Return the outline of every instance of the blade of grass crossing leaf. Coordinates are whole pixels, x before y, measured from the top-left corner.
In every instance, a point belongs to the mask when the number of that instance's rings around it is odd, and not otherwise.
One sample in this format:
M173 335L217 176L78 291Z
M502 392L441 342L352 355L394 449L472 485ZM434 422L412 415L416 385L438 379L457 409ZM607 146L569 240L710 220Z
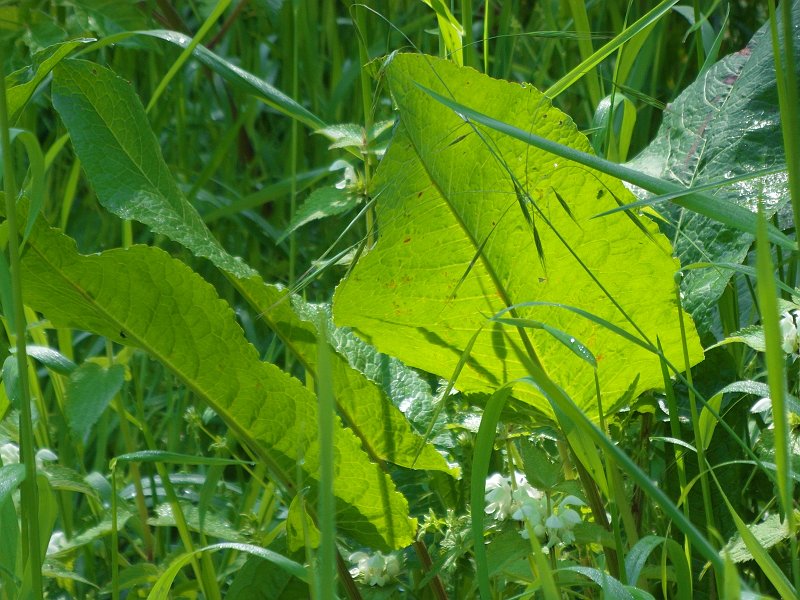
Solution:
M201 41L212 27L222 15L230 3L230 0L219 0L216 5L197 32L186 46L179 56L159 83L150 100L147 105L146 112L150 111L170 82L192 54Z
M794 218L795 230L800 232L800 165L797 160L800 154L800 142L797 138L800 134L800 119L798 115L798 107L797 84L794 63L793 42L794 38L792 12L793 3L788 0L781 2L782 14L782 36L784 44L783 52L781 52L777 17L774 0L769 0L768 5L771 36L781 119L781 127L788 170L790 192Z
M575 424L581 432L608 453L613 459L643 490L685 534L689 537L702 556L708 560L717 571L722 569L722 561L718 553L691 521L684 516L662 490L652 482L648 475L643 471L577 407L561 388L551 381L541 369L531 367L531 376L522 380L537 388L548 399L555 410L566 420Z
M562 158L567 159L633 184L655 194L663 194L683 192L684 188L679 185L606 160L591 154L580 151L500 121L443 96L424 86L417 84L420 89L461 116L465 121L470 120L525 142ZM729 226L754 235L756 230L756 219L754 214L745 208L724 200L703 194L693 193L675 199L675 204ZM795 242L773 226L769 226L769 240L789 250L796 248Z
M23 564L30 575L24 582L30 589L34 598L43 598L43 585L41 571L43 559L39 544L40 532L37 511L39 504L39 493L37 483L37 470L34 452L35 443L28 377L28 363L26 343L26 327L20 269L20 249L17 220L17 195L14 160L11 145L6 90L4 82L0 87L0 150L3 156L3 187L8 233L8 249L11 278L11 294L12 306L8 308L14 312L16 352L16 358L19 364L19 400L20 462L25 465L26 474L21 486L21 509Z
M484 540L485 502L485 483L488 473L497 427L502 410L511 392L511 387L503 386L496 391L490 398L483 413L475 443L473 455L470 489L471 524L474 543L474 552L476 565L478 585L482 600L488 600L492 599L489 578L489 567Z
M677 598L692 598L692 578L687 559L680 545L674 539L652 535L648 535L639 540L630 550L625 559L625 566L628 582L633 585L638 581L649 557L655 549L661 546L672 562L677 586Z
M456 382L461 372L469 359L476 340L483 330L482 326L471 337L462 353L451 377L448 381L447 385L431 417L429 424L421 441L413 462L416 463L425 446L429 441L438 418L446 403L447 399L454 388Z
M318 598L325 600L333 600L336 596L336 553L335 498L333 493L334 475L334 405L331 357L331 349L327 339L327 318L321 317L318 325L320 333L318 344L317 379L317 393L319 401L318 418L319 422L320 470L318 501L320 541L316 578L318 589Z
M777 480L780 504L790 532L795 530L793 503L793 480L791 476L792 463L790 449L790 438L791 432L786 400L786 385L784 369L785 356L782 348L774 270L770 248L766 234L766 218L763 212L763 207L759 204L759 229L756 241L757 253L757 286L760 309L766 344L766 358L768 381L773 412L775 461L777 468Z
M271 550L248 544L225 542L198 549L193 552L183 554L177 557L161 575L153 586L147 600L168 600L170 596L170 589L175 578L182 568L191 562L196 554L216 552L223 550L242 552L264 559L302 581L308 582L307 571L305 567Z

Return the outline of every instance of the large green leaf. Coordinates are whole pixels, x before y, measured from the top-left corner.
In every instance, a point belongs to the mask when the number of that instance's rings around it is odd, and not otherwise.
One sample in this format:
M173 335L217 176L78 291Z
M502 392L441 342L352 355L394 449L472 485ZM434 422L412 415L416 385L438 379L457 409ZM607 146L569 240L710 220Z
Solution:
M217 296L212 286L183 264L158 249L142 246L107 251L96 255L80 256L72 239L39 223L32 236L22 265L27 304L46 315L56 326L77 328L95 332L119 343L142 348L176 374L194 394L214 410L288 486L307 484L293 481L298 463L306 480L318 480L319 453L316 398L307 388L272 364L261 362L254 348L245 339L230 307ZM408 516L407 502L380 467L369 460L356 436L335 420L337 522L341 531L370 546L393 549L411 543L415 524Z
M140 100L129 83L118 77L111 71L94 63L80 60L66 60L55 69L53 88L53 103L69 131L72 142L102 205L122 219L135 219L149 226L154 232L162 234L183 245L196 255L207 258L220 268L241 277L253 275L254 271L225 252L204 224L194 207L187 201L167 167Z
M474 128L420 89L426 87L499 120L590 153L590 144L565 115L552 108L548 100L535 89L493 79L427 56L396 55L384 71L400 113L401 123L373 181L380 233L377 245L365 254L337 290L333 307L337 324L351 326L379 350L428 371L449 378L472 335L483 325L487 329L478 339L456 386L465 391L487 391L526 375L528 356L517 330L495 323L488 327L486 318L509 306L531 301L555 302L582 308L652 343L659 337L670 360L682 365L673 275L678 266L667 243L653 223L624 212L599 221L591 216L632 198L619 181L562 159L491 130ZM545 306L516 308L519 317L545 323L574 337L595 355L605 404L608 409L636 382L636 391L664 385L656 356L572 312ZM589 415L597 416L593 368L543 329L527 332L540 363ZM549 404L524 386L515 393L549 414ZM691 361L699 361L701 352L694 329L688 331Z
M674 180L686 186L695 186L736 177L762 169L785 165L772 45L767 24L759 30L745 48L722 59L679 95L665 111L663 121L655 140L627 166L661 178ZM667 234L675 237L677 253L684 264L697 262L740 263L745 259L754 237L672 204L664 213L673 223ZM687 271L683 283L687 307L693 314L701 332L708 333L715 318L716 303L733 274L730 269L707 268ZM768 214L776 212L789 199L786 173L779 173L721 188L715 193L720 197L751 209L761 200ZM800 2L795 1L793 5L795 64L800 69Z
M303 362L305 367L314 375L317 350L315 325L298 317L289 302L280 302L283 293L265 284L245 263L230 256L217 242L194 209L183 196L164 161L141 104L129 85L109 71L92 63L71 60L58 70L54 87L54 102L66 124L83 165L103 204L117 215L139 221L185 246L196 255L206 257L228 274L246 298ZM342 416L357 435L372 458L411 467L449 471L446 461L430 445L418 453L422 439L416 436L405 419L375 384L353 369L338 355L334 360L333 377L338 407ZM383 422L383 427L373 427L376 422Z

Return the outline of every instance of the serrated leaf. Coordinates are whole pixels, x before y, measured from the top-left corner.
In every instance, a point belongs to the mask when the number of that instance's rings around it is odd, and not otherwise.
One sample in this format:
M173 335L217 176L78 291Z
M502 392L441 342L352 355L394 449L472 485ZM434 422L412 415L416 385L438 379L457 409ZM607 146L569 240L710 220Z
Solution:
M313 221L341 214L353 209L358 203L358 197L354 195L347 189L339 189L333 186L325 186L314 190L297 210L293 216L291 222L280 241L299 228Z
M27 304L46 315L56 326L88 330L123 344L144 349L182 380L196 397L211 407L286 484L294 482L298 460L304 477L315 482L318 476L316 397L298 381L271 364L260 362L256 350L246 341L230 307L217 296L215 289L182 263L155 248L136 246L88 256L79 255L72 239L40 224L35 229L22 265ZM389 478L362 452L359 440L336 419L336 494L339 530L359 540L362 544L385 549L401 547L411 542L416 522L408 518L408 504Z
M786 161L783 148L773 54L768 23L754 35L746 47L714 64L702 77L690 85L665 110L662 124L654 141L627 166L690 186L728 179L762 169L782 166ZM675 250L684 264L697 262L742 263L754 238L687 210L672 205L665 213L673 223L680 223ZM709 334L716 315L716 304L733 273L728 269L709 268L687 271L683 280L686 303L702 333ZM754 210L757 202L762 200L768 217L779 210L789 200L786 172L761 177L719 189L716 196ZM795 1L792 8L795 52L800 51L800 2ZM795 58L795 64L800 69L800 58Z
M613 221L591 219L603 206L616 207L615 198L631 198L619 181L557 157L489 129L473 128L421 88L448 95L452 89L462 96L454 100L490 117L589 153L589 144L570 121L533 88L502 82L430 57L397 54L384 72L400 112L400 126L372 182L380 233L377 245L363 256L335 293L334 310L337 324L350 326L380 351L447 379L471 336L497 311L538 299L582 308L640 337L609 296L652 341L659 336L671 361L682 364L673 278L677 263L671 258L669 245L649 220L621 215ZM545 306L527 306L509 315L543 322L582 341L597 360L601 390L610 410L638 376L637 392L664 384L656 356L573 312ZM529 357L514 326L481 334L456 385L463 392L489 391L527 375ZM587 414L597 417L593 369L546 332L528 332L535 353L550 375ZM553 409L532 387L517 386L514 393L548 414ZM703 355L691 327L687 337L693 364ZM572 209L568 214L554 192ZM531 213L527 221L521 207Z
M781 522L780 514L772 514L759 523L746 526L755 540L764 550L768 550L775 545L789 538L790 534L785 522ZM735 564L755 559L739 533L732 537L721 551L721 555L727 555Z
M422 438L413 431L405 417L389 400L379 386L347 363L337 352L332 358L332 379L338 411L361 439L364 447L371 457L409 468L437 470L457 475L457 469L452 469L434 447L427 443L418 454ZM288 291L277 286L264 284L258 277L233 282L252 306L256 308L270 327L276 332L312 375L316 372L317 353L316 342L318 331L315 322L321 309L303 302L299 297L290 297ZM336 347L335 341L339 335L331 325L329 341Z
M122 219L134 219L184 246L197 256L207 258L220 268L241 277L255 275L254 271L226 253L204 224L196 209L187 201L167 167L142 105L131 85L108 69L84 60L66 60L55 69L53 87L53 104L64 122L81 163L103 206Z

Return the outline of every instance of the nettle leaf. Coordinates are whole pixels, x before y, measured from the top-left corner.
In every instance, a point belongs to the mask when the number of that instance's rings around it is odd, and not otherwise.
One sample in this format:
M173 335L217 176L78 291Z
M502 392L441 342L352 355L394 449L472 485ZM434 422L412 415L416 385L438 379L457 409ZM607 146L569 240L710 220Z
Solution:
M432 445L424 443L423 438L415 433L406 417L389 399L379 385L351 366L338 351L332 355L332 379L337 409L345 421L361 439L365 451L375 460L388 462L408 468L441 471L456 475L458 470L451 467ZM317 356L318 318L330 318L323 308L308 304L297 297L290 297L288 291L278 286L264 284L258 277L233 282L248 302L257 309L264 320L280 337L284 343L302 363L304 368L315 377ZM331 327L329 333L331 338L341 335Z
M120 218L138 220L153 230L181 244L197 256L208 258L218 267L241 277L255 275L254 271L224 250L206 227L196 209L187 201L169 170L141 103L130 84L109 70L94 63L81 60L66 60L55 69L53 87L53 104L67 127L76 152L101 204Z
M456 385L462 392L488 391L527 375L527 355L516 327L488 322L488 318L507 307L530 301L554 302L581 308L653 344L659 337L670 361L683 365L673 275L678 267L667 242L651 221L623 212L601 220L590 217L632 198L619 181L490 130L475 127L421 90L423 86L501 121L588 152L591 146L570 120L535 89L493 79L442 60L416 55L395 55L384 71L400 113L400 124L372 182L380 233L376 246L364 255L335 293L334 312L337 324L350 326L376 348L411 365L449 379L474 333L484 326ZM516 308L516 314L576 337L596 358L605 406L610 410L638 377L637 391L664 385L658 360L653 354L572 311L541 305ZM527 331L538 358L550 375L590 415L597 417L593 368L545 330ZM514 393L548 414L551 406L529 386L517 386ZM692 326L687 333L692 364L702 359L702 352Z
M213 287L188 267L159 249L143 246L112 250L89 256L80 255L72 239L39 223L30 239L23 263L23 277L27 304L46 315L57 327L82 328L123 344L144 349L173 372L200 399L213 409L286 485L307 483L294 481L298 464L305 479L317 482L319 467L316 397L306 387L274 365L260 361L254 347L247 342L230 306L218 297ZM416 522L408 517L408 504L389 478L361 449L361 441L335 420L337 522L341 532L351 535L363 544L383 549L403 547L412 541Z
M769 27L767 23L754 36L745 48L722 59L685 90L667 108L656 139L628 165L645 173L691 186L720 181L785 164L774 62ZM676 241L676 250L682 262L742 263L753 241L752 236L672 204L663 213L674 223L666 232ZM734 272L730 270L711 268L686 271L683 283L687 306L704 335L710 334L716 315L716 303ZM715 195L753 210L761 199L769 216L778 211L789 199L787 174L783 172L741 182L718 189ZM795 1L793 5L795 64L800 70L800 2Z

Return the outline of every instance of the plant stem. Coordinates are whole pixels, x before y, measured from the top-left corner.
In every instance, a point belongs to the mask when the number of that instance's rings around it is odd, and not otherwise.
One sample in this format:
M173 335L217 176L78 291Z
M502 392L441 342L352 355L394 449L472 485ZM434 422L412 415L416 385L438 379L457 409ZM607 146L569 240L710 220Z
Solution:
M32 415L29 392L28 367L26 344L26 323L24 311L19 252L19 233L16 210L16 191L13 154L11 150L5 82L0 87L0 146L4 160L4 190L8 228L8 242L12 292L12 309L14 318L18 372L20 414L19 418L20 450L25 470L25 479L21 485L21 509L23 556L23 566L27 566L31 576L31 589L34 598L43 598L38 507L39 507Z

